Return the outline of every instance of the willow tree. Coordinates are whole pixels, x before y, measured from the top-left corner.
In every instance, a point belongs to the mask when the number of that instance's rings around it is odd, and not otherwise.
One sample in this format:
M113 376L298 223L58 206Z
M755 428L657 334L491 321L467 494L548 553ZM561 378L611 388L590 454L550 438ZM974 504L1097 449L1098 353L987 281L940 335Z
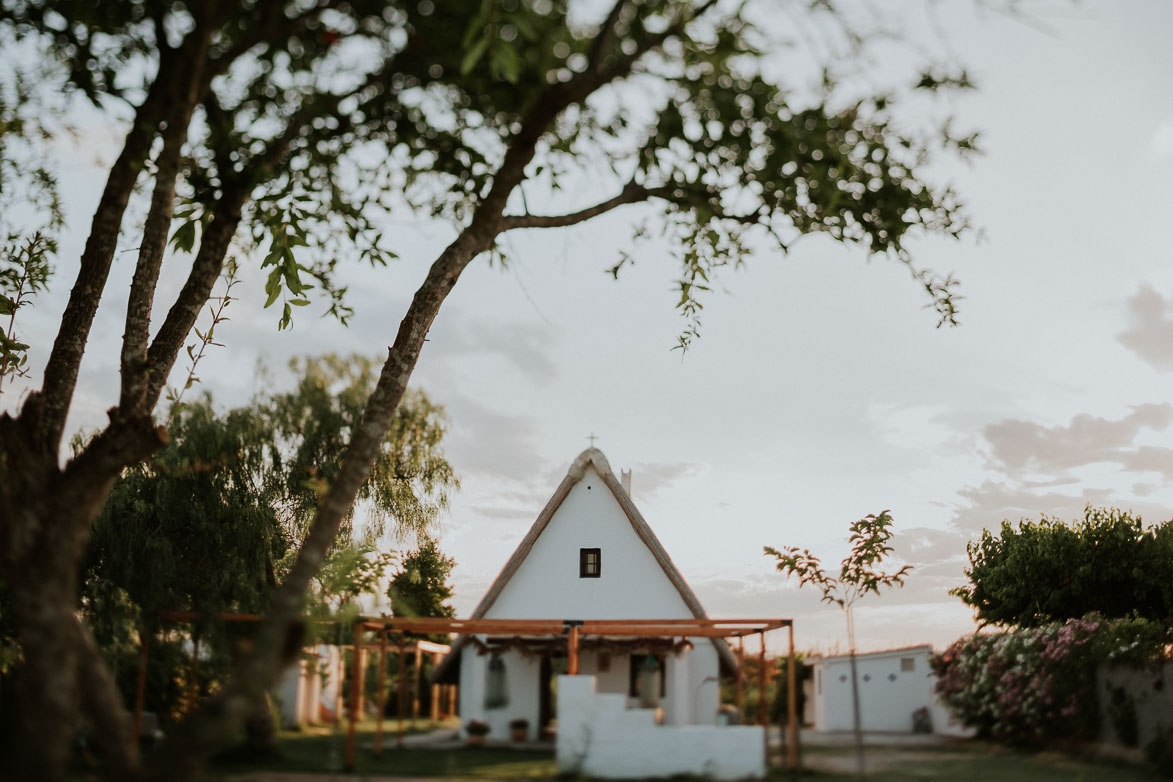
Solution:
M116 483L95 522L83 565L83 616L107 662L121 660L121 693L133 698L138 634L144 634L156 649L166 632L159 619L162 612L195 612L201 616L186 628L221 665L201 665L204 680L221 679L223 664L237 655L248 635L215 619L222 612L260 613L310 526L316 494L335 474L350 430L361 420L362 404L374 385L373 362L364 356L328 356L292 361L296 381L292 390L275 392L266 388L247 405L217 413L208 395L172 406L168 422L171 441L147 462L128 467ZM444 411L416 389L401 402L373 469L357 495L365 516L357 527L348 518L313 589L315 614L365 593L374 595L393 556L381 551L387 540L427 537L459 481L443 454ZM256 699L249 724L266 737L269 711L264 698ZM180 710L162 694L149 693L172 713ZM177 679L174 656L157 661L161 667L170 659L169 680Z
M62 777L78 695L88 718L125 730L123 708L88 634L75 617L77 567L97 513L117 475L165 445L169 436L154 411L174 364L230 253L268 269L265 304L277 306L279 325L287 326L313 284L336 316L349 314L332 272L338 262L390 259L377 229L389 207L445 220L455 229L403 313L359 425L352 430L337 471L316 500L314 519L296 560L270 600L255 644L215 696L205 701L144 765L125 739L102 747L111 776L191 777L201 757L228 738L250 698L274 681L287 635L299 620L306 592L345 520L391 426L435 316L469 264L491 256L509 232L563 229L625 207L641 214L677 253L683 347L698 334L701 300L713 275L770 241L783 251L802 235L817 233L906 267L945 323L955 320L952 281L915 264L905 244L916 233L962 234L967 225L954 194L925 174L935 153L971 150L973 141L915 123L898 90L864 91L836 78L874 42L830 2L797 4L780 18L775 3L722 3L715 0L615 0L597 13L557 0L247 0L96 2L92 0L10 0L0 7L0 35L24 37L59 63L63 86L126 119L126 138L109 171L39 388L29 393L18 413L0 418L0 575L9 587L25 659L18 678L22 730L3 765L44 778ZM102 305L126 309L125 332L118 350L121 384L108 423L83 451L61 463L62 437L95 312ZM813 30L829 46L814 90L771 65L782 39ZM558 204L549 194L590 170L611 192L558 213L531 211L526 204ZM188 278L160 318L152 313L169 236L180 252L166 261L186 269ZM121 230L134 236L135 273L127 291L108 290L108 272ZM966 88L964 75L929 69L908 79L909 89ZM141 226L127 209L136 190L144 193Z

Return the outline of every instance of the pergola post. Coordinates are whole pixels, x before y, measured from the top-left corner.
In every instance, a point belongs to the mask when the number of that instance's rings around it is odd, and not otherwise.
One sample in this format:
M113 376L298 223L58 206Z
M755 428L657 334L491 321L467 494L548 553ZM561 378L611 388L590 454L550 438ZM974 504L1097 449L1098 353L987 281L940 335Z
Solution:
M361 647L362 623L358 622L354 628L352 672L350 691L349 718L345 760L345 767L347 771L353 771L355 766L356 738L361 671Z
M569 629L568 646L568 675L579 675L579 627L576 625L572 625Z
M414 727L418 721L420 708L420 689L419 685L422 671L422 651L416 643L414 653L414 667L412 681L412 722Z
M759 717L763 730L763 748L766 769L769 769L769 739L768 722L767 689L766 654L765 632L758 632L761 644L759 654Z
M380 646L378 684L378 705L376 725L376 734L374 744L374 755L378 758L381 754L383 731L383 722L385 707L385 680L387 641L387 631L383 630L380 635Z
M745 658L744 645L744 637L738 636L738 648L737 655L738 667L736 679L736 704L738 715L738 723L744 718L744 705L743 707L745 674L744 667Z
M141 741L142 719L144 704L146 679L150 639L144 630L140 635L140 644L139 667L137 676L132 735L135 746Z
M430 716L433 721L438 721L441 707L440 700L440 693L443 685L437 684L430 685ZM432 661L432 670L435 671L439 664L440 655L433 651L431 655Z
M401 748L403 744L404 722L406 707L405 647L402 634L398 641L398 668L397 697L398 728L397 745Z
M797 770L799 766L798 743L799 729L797 703L797 674L793 622L788 627L788 636L789 646L787 680L788 692L788 700L787 755L788 767L792 770Z

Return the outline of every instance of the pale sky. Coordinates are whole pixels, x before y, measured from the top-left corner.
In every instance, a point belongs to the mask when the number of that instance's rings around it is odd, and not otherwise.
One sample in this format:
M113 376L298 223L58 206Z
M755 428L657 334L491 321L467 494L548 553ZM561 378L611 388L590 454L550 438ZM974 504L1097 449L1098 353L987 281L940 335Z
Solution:
M985 239L920 241L911 248L919 263L962 280L961 327L937 330L924 296L900 266L816 239L803 240L788 257L765 253L721 279L705 303L703 336L684 357L670 349L683 323L673 310L676 267L661 247L647 247L617 283L605 274L629 232L634 213L621 212L568 231L515 236L510 269L469 268L441 312L413 380L451 415L446 453L464 482L440 528L442 548L457 559L455 605L460 616L469 614L592 434L616 470L633 469L634 500L712 617L793 616L800 647L846 649L842 617L775 573L761 546L807 546L835 566L846 551L846 526L867 513L891 509L897 528L896 555L917 568L904 589L864 600L856 613L862 649L929 642L941 647L973 627L969 611L946 591L962 583L965 543L1006 518L1077 517L1087 502L1135 509L1150 523L1173 518L1173 259L1168 240L1173 208L1173 3L1102 2L1037 4L1043 28L974 10L970 3L940 3L935 41L968 65L980 89L955 104L959 127L982 130L984 157L937 169L963 196ZM304 309L292 332L276 332L277 313L261 310L263 281L253 269L219 336L229 346L211 353L198 372L221 406L243 403L255 391L257 359L279 368L291 355L334 351L382 355L426 266L452 235L448 226L404 220L386 231L403 260L390 270L347 269L356 316L348 329ZM36 373L43 367L102 180L94 158L108 158L121 128L107 125L86 134L87 148L65 150L62 169L73 232L64 237L52 291L22 315ZM69 426L97 425L117 396L117 348L134 253L120 253L82 373ZM160 302L177 290L181 271L174 265L160 289Z

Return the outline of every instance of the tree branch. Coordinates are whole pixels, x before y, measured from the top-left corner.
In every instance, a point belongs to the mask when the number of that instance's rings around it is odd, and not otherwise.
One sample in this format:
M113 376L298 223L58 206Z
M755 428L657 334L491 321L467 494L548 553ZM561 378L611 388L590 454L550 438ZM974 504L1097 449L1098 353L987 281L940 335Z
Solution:
M625 10L628 6L631 0L617 0L601 25L598 33L592 43L588 55L588 70L596 70L601 67L603 61L618 35L618 24Z
M151 311L172 217L175 192L181 164L181 152L187 137L192 115L206 85L203 70L213 30L206 26L190 34L180 51L181 61L190 64L192 74L182 94L174 97L174 103L166 118L162 148L156 160L155 186L150 207L143 229L138 259L129 294L121 357L121 383L120 406L126 413L140 408L145 397L149 370L147 355Z
M502 232L514 229L535 228L549 228L566 227L580 223L610 211L622 205L641 202L660 194L661 189L650 189L630 182L619 194L607 200L575 212L561 215L509 215L502 217L500 223Z
M179 352L209 297L222 269L227 252L240 221L244 197L239 191L229 190L223 194L216 211L202 234L200 245L188 277L148 350L146 362L149 374L143 410L152 410L157 403Z
M80 267L45 369L42 387L43 404L39 406L41 417L37 429L48 450L55 453L58 449L92 322L105 287L125 210L156 133L177 71L168 52L163 52L157 77L137 111L120 153L112 167L91 224L90 234L80 260Z

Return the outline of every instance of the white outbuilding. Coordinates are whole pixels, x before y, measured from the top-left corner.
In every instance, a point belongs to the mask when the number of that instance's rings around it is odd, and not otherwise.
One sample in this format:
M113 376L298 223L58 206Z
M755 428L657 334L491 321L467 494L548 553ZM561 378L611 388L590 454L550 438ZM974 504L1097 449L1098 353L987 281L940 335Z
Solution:
M866 732L930 732L951 735L968 735L967 731L952 720L934 693L936 679L930 665L932 650L930 644L856 654L862 729ZM808 707L808 713L813 712L814 728L819 731L848 731L853 729L851 662L849 654L808 658L805 663L813 668L812 702Z

